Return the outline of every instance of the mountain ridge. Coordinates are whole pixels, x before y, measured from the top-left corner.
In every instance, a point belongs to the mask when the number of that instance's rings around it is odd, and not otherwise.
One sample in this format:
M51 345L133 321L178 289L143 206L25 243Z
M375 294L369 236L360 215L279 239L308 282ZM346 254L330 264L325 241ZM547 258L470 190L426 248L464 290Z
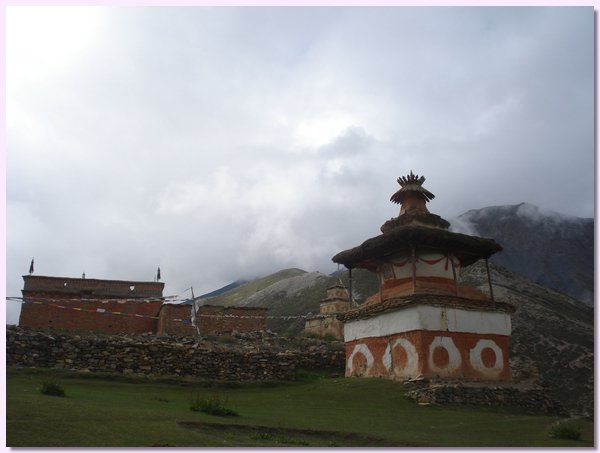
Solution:
M247 305L246 300L255 293L260 291L269 286L281 280L305 274L307 272L301 269L295 268L287 268L271 274L248 281L240 285L234 286L230 289L223 291L223 289L233 285L241 279L238 280L217 290L207 293L208 295L218 293L213 296L201 296L195 300L201 300L204 304L230 306L242 306Z
M249 282L249 280L239 279L211 292L200 295L198 298L202 299L206 299L218 296L228 291L236 288L244 284Z
M570 216L556 212L542 209L530 203L522 203L515 205L502 205L470 210L451 220L451 231L492 238L502 245L504 250L492 256L490 261L527 277L537 283L564 293L593 307L594 299L594 219Z

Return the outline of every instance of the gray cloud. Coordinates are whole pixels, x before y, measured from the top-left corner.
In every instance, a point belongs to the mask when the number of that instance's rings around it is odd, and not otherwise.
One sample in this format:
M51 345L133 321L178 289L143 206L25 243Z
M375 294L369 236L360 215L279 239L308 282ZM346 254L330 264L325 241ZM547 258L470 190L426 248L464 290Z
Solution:
M105 278L150 280L160 264L168 295L179 293L193 285L197 295L240 278L250 278L290 266L326 272L335 270L330 256L378 233L380 225L399 211L388 199L397 188L396 178L412 170L427 177L426 185L436 196L429 209L449 219L473 208L526 201L563 214L592 217L594 204L594 36L592 7L476 8L345 7L341 8L97 8L85 10L8 7L7 18L7 295L18 295L32 255L36 257L36 274ZM16 308L9 305L8 322L15 322Z

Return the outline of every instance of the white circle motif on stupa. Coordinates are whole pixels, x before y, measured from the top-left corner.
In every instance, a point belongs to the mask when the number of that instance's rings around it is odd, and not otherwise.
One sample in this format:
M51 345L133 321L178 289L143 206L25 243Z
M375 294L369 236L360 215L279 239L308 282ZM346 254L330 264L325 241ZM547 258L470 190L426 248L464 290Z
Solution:
M382 359L384 365L388 371L392 371L401 372L402 375L411 374L417 371L418 359L418 354L414 345L408 340L404 338L398 338L387 344L387 346ZM394 356L399 356L397 355L404 356L405 360L394 360Z
M451 337L436 336L430 345L429 350L428 361L430 370L436 372L444 374L451 373L460 367L462 362L460 353ZM447 359L442 362L438 361L438 363L434 360L434 356L439 356Z
M353 360L356 354L361 354L366 358L367 372L372 367L374 360L373 356L370 350L367 345L363 343L360 343L355 345L352 352L348 358L347 363L347 368L351 371L356 371L353 368Z
M473 368L479 371L486 372L494 371L499 373L503 368L503 353L500 347L491 339L480 339L474 347L469 352L469 359Z

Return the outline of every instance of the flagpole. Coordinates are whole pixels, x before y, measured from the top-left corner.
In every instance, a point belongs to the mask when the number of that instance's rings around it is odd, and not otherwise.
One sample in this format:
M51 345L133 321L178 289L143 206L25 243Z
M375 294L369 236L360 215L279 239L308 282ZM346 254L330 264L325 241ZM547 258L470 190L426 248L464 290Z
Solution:
M193 287L190 287L191 292L192 296L191 320L195 331L196 338L196 342L194 346L195 347L197 347L200 341L201 336L200 335L200 331L197 320L196 309L195 298L193 290Z

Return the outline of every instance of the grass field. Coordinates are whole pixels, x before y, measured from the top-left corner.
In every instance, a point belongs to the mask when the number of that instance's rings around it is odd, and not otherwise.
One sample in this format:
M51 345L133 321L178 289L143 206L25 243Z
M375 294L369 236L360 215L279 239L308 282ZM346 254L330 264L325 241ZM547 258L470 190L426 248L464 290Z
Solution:
M291 383L222 384L177 380L161 380L75 373L53 370L26 370L8 368L7 373L7 446L14 447L310 447L316 446L373 447L393 446L456 447L593 447L593 423L581 420L582 439L575 442L549 438L549 428L557 420L551 416L537 415L506 408L420 406L404 397L405 390L403 384L379 379L339 379L310 377ZM190 402L199 396L218 397L229 408L239 413L238 417L218 417L190 410ZM67 397L48 396L39 392L43 382L56 382L65 390Z

